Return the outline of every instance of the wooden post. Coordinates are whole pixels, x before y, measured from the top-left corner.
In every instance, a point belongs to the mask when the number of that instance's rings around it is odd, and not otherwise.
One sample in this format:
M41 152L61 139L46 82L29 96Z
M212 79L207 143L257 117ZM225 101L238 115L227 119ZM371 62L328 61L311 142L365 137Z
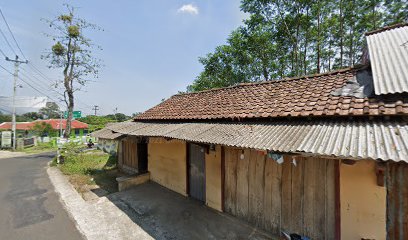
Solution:
M336 217L335 225L336 223L335 230L335 238L336 240L340 240L341 238L341 219L340 192L340 161L338 160L336 160L335 167L335 219Z
M224 213L225 207L225 187L225 151L224 146L221 146L221 209Z

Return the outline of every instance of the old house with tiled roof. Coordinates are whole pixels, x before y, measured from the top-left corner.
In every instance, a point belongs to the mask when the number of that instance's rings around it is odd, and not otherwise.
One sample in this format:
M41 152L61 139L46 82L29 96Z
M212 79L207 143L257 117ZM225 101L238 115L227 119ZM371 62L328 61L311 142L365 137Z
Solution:
M369 64L316 75L257 83L252 83L194 93L178 94L137 116L134 121L111 125L102 131L105 138L122 138L119 148L119 164L122 171L138 173L174 191L198 200L210 207L237 217L271 233L278 234L283 230L300 234L315 239L402 239L408 235L408 187L408 49L404 45L408 40L408 25L402 24L367 34L367 39L370 58Z

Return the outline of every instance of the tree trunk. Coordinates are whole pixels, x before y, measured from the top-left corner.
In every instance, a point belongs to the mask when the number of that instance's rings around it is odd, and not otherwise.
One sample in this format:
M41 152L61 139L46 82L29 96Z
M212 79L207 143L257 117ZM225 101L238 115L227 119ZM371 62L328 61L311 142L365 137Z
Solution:
M269 73L266 67L263 67L263 71L264 81L268 81L269 79Z
M355 16L353 12L351 14L351 21L350 36L350 52L349 56L350 60L350 66L353 66L354 64L354 54L355 56L354 50L355 52L354 43L354 36L355 20ZM355 7L355 1L353 0L352 3L352 9L356 8Z
M308 40L309 34L307 29L305 32L305 43L304 47L303 62L304 73L306 76L307 72L307 54ZM306 13L307 20L309 17L309 8L307 8Z
M329 48L328 53L329 51L328 56L329 54L328 59L328 71L331 71L331 60L332 56L331 58L331 53L330 53L332 49L332 36L330 33L329 42Z
M318 6L319 8L317 16L317 73L320 73L321 56L320 45L320 27L320 1L318 1Z
M64 82L65 87L68 97L67 108L68 112L66 121L66 125L64 134L64 138L68 138L67 139L70 137L71 129L71 123L73 118L74 102L74 97L73 90L70 85L70 81L68 77L66 77L66 79Z
M298 18L296 30L295 48L295 75L298 76L299 74L299 60L298 53L299 37L299 31L300 25L300 21ZM299 17L299 13L298 11L298 15Z
M343 20L344 22L343 13L343 0L340 0L340 68L344 67L343 66L343 57L344 53L343 48L343 39L344 35L343 30Z
M372 7L373 23L373 29L370 30L373 30L377 29L376 18L376 3L374 2Z

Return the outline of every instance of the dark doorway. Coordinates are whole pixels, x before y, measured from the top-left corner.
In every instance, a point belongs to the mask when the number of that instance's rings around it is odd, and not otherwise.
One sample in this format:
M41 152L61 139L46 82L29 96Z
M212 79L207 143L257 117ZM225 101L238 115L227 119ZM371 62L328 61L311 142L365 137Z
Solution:
M205 202L205 148L199 145L190 143L189 146L188 167L189 171L189 195L193 198L203 202Z
M141 175L141 173L145 173L147 172L148 164L148 144L144 141L137 144L138 156L138 171Z

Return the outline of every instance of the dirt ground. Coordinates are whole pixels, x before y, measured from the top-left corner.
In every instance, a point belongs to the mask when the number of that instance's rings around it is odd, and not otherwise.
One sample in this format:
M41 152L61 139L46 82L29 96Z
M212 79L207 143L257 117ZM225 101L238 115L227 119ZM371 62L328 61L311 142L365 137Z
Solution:
M145 231L155 239L250 239L254 240L279 239L255 228L246 223L226 214L221 213L211 209L194 200L182 196L158 185L154 183L150 182L138 186L126 191L111 194L106 197L126 214Z

